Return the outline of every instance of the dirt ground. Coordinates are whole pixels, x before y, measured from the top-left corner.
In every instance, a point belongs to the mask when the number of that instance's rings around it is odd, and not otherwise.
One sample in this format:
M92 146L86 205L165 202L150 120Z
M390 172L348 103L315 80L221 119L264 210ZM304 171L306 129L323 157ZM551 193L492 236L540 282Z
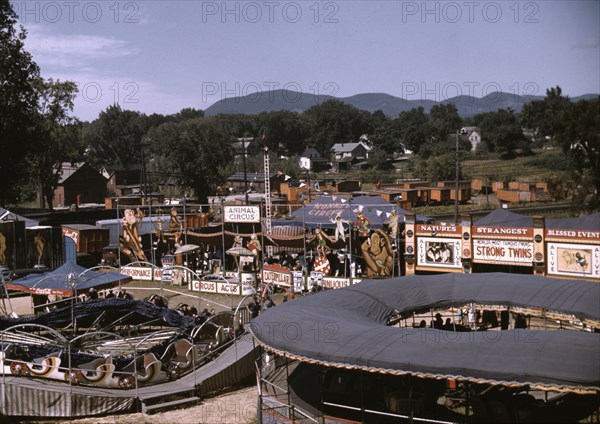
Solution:
M198 405L180 409L167 410L149 415L140 413L116 415L71 420L17 421L5 421L5 417L0 422L8 424L26 423L45 424L52 424L69 422L75 424L178 424L251 424L256 423L257 392L256 386L254 385L238 389L213 397L202 400Z

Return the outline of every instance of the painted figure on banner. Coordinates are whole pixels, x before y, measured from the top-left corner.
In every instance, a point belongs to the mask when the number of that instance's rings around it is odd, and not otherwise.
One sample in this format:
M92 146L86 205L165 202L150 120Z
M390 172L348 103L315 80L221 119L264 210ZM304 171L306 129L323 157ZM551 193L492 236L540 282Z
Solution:
M307 243L311 243L316 242L316 252L318 256L326 257L328 250L327 241L332 243L334 242L324 231L317 227L313 236L308 238Z
M363 206L359 205L358 209L356 211L357 215L356 217L355 226L358 230L359 237L364 238L369 238L370 229L369 227L371 224L367 217L363 213Z
M398 216L395 209L393 209L390 214L388 218L385 222L388 226L390 235L390 237L394 242L397 238L399 225L398 224Z
M331 222L336 225L334 241L336 241L340 239L341 238L343 242L346 242L346 238L344 224L349 224L350 222L342 218L342 213L341 211L337 213L335 218L331 218L330 221Z
M370 239L366 240L361 244L361 248L366 266L368 277L384 277L391 276L393 269L393 252L390 240L387 234L382 230L378 229L371 235Z
M232 248L236 248L244 246L243 245L243 237L238 234L237 233L234 237L234 242L233 240ZM238 255L233 255L236 271L239 267L239 262Z
M141 243L142 239L139 233L139 224L140 226L143 218L143 213L139 208L135 211L132 209L126 209L124 213L123 221L122 225L123 229L123 233L120 237L120 249L122 253L129 257L130 261L134 262L137 261L147 261Z
M168 229L173 235L173 241L175 245L180 244L180 240L183 229L183 225L179 218L176 208L172 207L170 211L170 220Z
M7 247L6 243L6 239L5 235L1 232L0 233L0 265L6 265L6 251Z
M37 264L42 264L44 258L45 246L45 240L41 233L39 232L38 231L33 241L37 256L36 258Z
M257 236L254 232L247 244L247 248L253 253L254 257L254 266L255 270L259 270L260 254L262 249L260 241L259 241Z

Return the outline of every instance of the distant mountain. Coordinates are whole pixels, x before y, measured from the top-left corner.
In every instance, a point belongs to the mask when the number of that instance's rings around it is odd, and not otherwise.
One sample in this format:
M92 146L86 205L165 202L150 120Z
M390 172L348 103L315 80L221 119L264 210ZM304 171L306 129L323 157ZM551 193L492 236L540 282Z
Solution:
M274 90L254 93L241 97L226 98L215 103L205 110L205 116L224 114L246 114L250 115L268 112L283 110L302 112L313 106L332 99L341 101L362 110L370 112L380 110L386 115L396 117L399 113L422 106L427 114L431 107L439 103L444 104L451 103L455 104L461 117L470 117L480 113L491 112L501 109L510 108L516 112L520 112L524 104L531 101L544 99L544 96L525 96L502 92L493 92L482 98L478 98L470 96L459 96L439 102L425 99L419 100L407 100L384 93L365 93L343 98L337 98L332 96L282 90ZM598 98L599 94L587 94L570 99L574 102L584 99L586 100Z

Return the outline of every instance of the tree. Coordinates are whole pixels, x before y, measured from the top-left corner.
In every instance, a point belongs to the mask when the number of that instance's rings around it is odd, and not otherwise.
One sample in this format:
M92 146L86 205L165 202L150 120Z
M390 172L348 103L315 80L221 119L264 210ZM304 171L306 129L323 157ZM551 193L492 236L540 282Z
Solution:
M431 181L440 181L455 180L456 176L456 157L454 152L448 152L441 155L430 158L426 161L424 171L427 179Z
M304 112L303 116L307 119L311 135L309 136L308 141L309 146L317 148L320 151L328 154L334 144L345 142L357 142L361 135L371 133L373 128L371 126L368 112L364 112L360 111L354 107L337 100L329 100L320 104L313 106Z
M34 86L40 78L39 68L30 55L24 48L24 41L26 37L26 32L22 26L17 27L17 17L8 0L0 0L0 152L0 205L4 206L9 202L15 202L20 198L23 188L29 180L28 169L25 165L33 138L30 124L36 113L37 101L37 94Z
M55 81L51 79L47 81L40 80L35 84L39 100L37 114L33 122L35 138L33 147L29 160L31 164L32 174L36 176L40 186L42 196L49 208L53 210L53 196L61 177L62 171L62 163L67 161L75 162L83 156L83 150L80 142L78 120L72 115L77 88L75 83Z
M451 103L445 104L437 104L432 107L429 116L429 125L433 140L437 142L446 142L450 136L455 134L458 129L462 126L462 120L459 115L455 104Z
M400 129L401 142L410 150L411 150L417 155L421 149L422 145L430 141L431 137L427 119L423 107L417 107L419 108L414 108L409 111L401 112L398 117L397 124Z
M148 128L148 122L145 115L135 111L124 110L118 105L112 105L98 115L97 119L85 127L83 136L88 148L86 156L89 162L97 168L109 166L121 169L130 169L140 164L141 157L142 139Z
M590 209L597 209L600 205L599 195L600 191L600 98L592 101L583 100L566 107L554 122L553 129L564 153L575 161L576 169L573 174L578 187L577 199Z
M534 137L534 141L545 137L554 138L554 121L559 118L560 114L569 106L570 102L569 98L562 95L562 89L558 86L555 88L546 89L546 96L543 100L526 103L523 107L520 117L523 126L533 131Z
M302 153L306 147L306 139L308 135L308 129L305 121L300 114L294 112L282 110L274 112L262 113L258 115L258 123L264 131L266 136L266 141L270 150L274 152L278 158L282 154L288 156Z
M479 114L474 117L477 127L481 128L482 136L482 144L485 144L489 152L495 152L502 159L510 159L516 157L516 152L519 148L527 150L528 148L527 142L517 118L513 111L509 109L501 109L495 112L490 112Z
M226 177L228 170L228 166L233 160L233 153L232 142L234 138L222 131L221 125L215 117L188 120L176 123L169 122L149 131L147 138L152 140L151 149L154 159L151 166L166 179L172 177L175 183L183 186L192 188L197 201L201 203L207 203L209 195L214 191L214 187Z

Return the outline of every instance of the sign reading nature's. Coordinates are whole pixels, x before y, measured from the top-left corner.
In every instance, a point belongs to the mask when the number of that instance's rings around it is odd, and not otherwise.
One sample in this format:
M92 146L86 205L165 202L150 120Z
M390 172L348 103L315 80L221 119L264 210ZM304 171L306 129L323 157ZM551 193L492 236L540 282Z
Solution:
M259 206L224 206L224 222L243 223L260 223L260 215Z

